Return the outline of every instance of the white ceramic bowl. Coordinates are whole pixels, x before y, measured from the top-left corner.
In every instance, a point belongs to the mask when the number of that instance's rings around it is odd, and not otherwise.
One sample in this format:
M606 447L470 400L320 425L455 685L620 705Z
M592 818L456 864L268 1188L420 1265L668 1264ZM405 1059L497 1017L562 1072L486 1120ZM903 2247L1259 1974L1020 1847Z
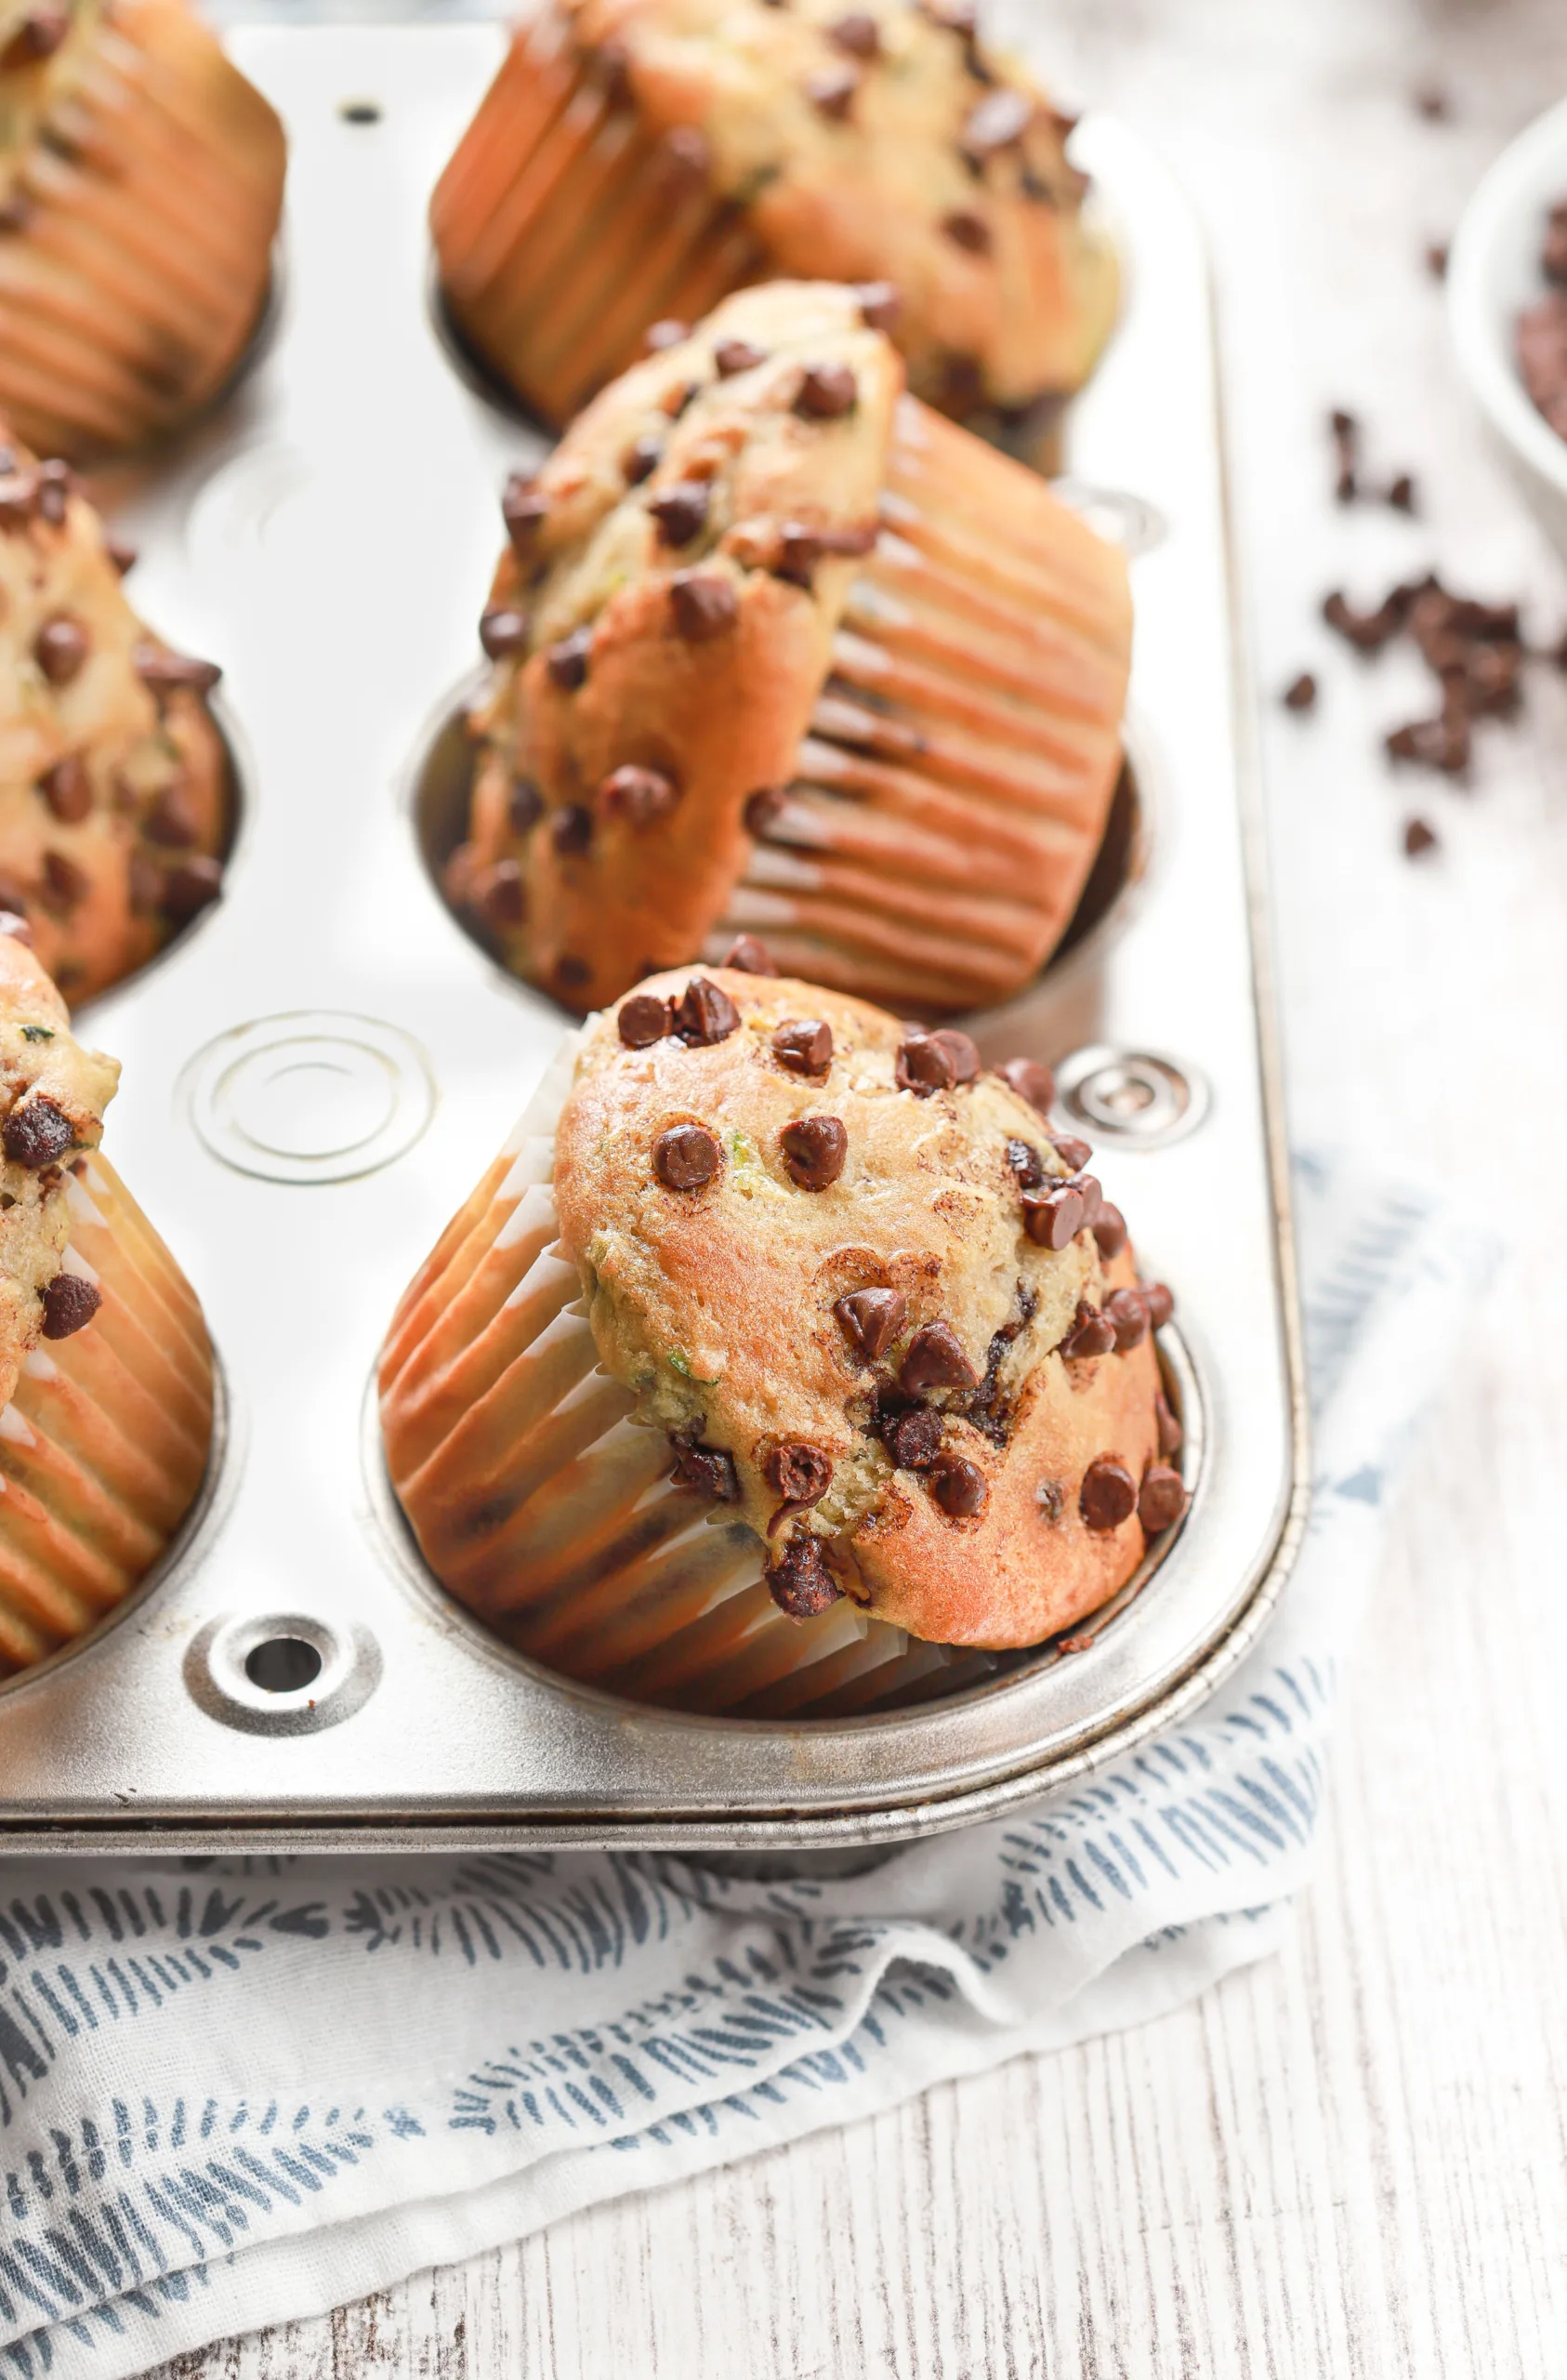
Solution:
M1520 378L1514 355L1515 319L1545 294L1538 258L1548 205L1567 196L1567 99L1537 120L1507 149L1483 178L1461 219L1450 254L1447 281L1449 327L1458 362L1509 467L1541 523L1567 557L1567 445L1534 408Z

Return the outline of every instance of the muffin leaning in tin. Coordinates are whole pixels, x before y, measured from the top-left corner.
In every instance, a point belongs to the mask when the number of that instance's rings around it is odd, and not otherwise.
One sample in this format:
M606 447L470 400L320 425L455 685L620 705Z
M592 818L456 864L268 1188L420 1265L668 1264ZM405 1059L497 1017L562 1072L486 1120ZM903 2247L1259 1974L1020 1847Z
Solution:
M80 456L138 445L209 403L233 371L264 306L283 187L285 143L277 116L181 0L0 0L0 411L40 451Z
M560 422L636 356L651 325L694 320L731 288L777 274L882 284L915 390L949 413L1040 415L1086 379L1114 317L1117 276L1110 245L1082 220L1083 179L1063 154L1071 120L1058 113L1021 65L981 46L970 0L866 0L855 8L823 0L565 0L525 23L436 190L430 216L449 311L472 347L541 414Z
M405 1295L381 1357L380 1406L390 1479L427 1561L442 1584L515 1646L554 1669L643 1701L765 1715L857 1708L929 1683L957 1646L1026 1647L1079 1620L1114 1596L1187 1502L1152 1335L1171 1312L1167 1289L1139 1286L1124 1221L1083 1169L1090 1151L1047 1130L1048 1074L1024 1060L991 1073L965 1034L912 1029L875 1008L796 981L723 971L657 975L585 1027Z
M227 755L204 697L220 675L215 665L172 653L151 635L129 606L120 579L132 558L112 542L62 462L36 463L0 426L0 908L26 917L38 957L72 1004L102 990L151 958L170 935L217 895L230 824Z
M62 1001L23 941L20 921L0 916L0 1676L14 1673L84 1633L146 1576L184 1520L206 1471L213 1424L213 1361L200 1307L183 1276L99 1149L104 1110L117 1087L118 1064L73 1039Z
M506 964L580 1012L613 998L652 969L720 954L738 929L763 932L788 972L926 1014L997 1002L1035 974L1070 920L1101 840L1118 773L1132 623L1126 561L1024 469L901 391L901 359L848 287L779 282L731 298L690 337L639 364L593 402L533 481L513 480L503 501L510 538L480 629L494 672L469 722L478 747L469 833L447 866L448 896L478 920Z

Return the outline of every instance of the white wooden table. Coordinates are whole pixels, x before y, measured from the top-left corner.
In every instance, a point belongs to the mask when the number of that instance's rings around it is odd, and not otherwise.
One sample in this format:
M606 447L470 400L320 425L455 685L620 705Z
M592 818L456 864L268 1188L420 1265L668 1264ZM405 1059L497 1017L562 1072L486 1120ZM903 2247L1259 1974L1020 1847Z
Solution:
M1380 732L1429 706L1418 670L1390 655L1363 669L1316 624L1320 596L1340 583L1363 598L1433 561L1465 590L1528 595L1538 629L1567 627L1567 581L1489 463L1455 384L1423 253L1505 139L1567 86L1567 11L1559 0L1493 0L1478 9L1389 0L1018 0L1011 13L1065 87L1121 112L1164 147L1209 223L1221 302L1239 541L1263 694L1311 665L1324 688L1315 719L1264 713L1289 1078L1297 1129L1463 1176L1512 1251L1400 1511L1351 1681L1320 1874L1284 1954L1141 2030L936 2091L898 2113L598 2212L343 2310L188 2358L184 2374L304 2380L385 2371L460 2380L971 2380L1361 2375L1436 2380L1559 2372L1567 2354L1567 1588L1559 1540L1567 1504L1567 1267L1553 1234L1567 1208L1562 1041L1567 1029L1567 678L1540 675L1521 730L1483 730L1473 792L1387 776ZM1333 508L1323 414L1337 403L1363 413L1378 464L1417 474L1422 517ZM1413 866L1399 850L1402 819L1416 808L1439 828L1442 853ZM1430 78L1452 92L1450 121L1422 121L1410 93Z

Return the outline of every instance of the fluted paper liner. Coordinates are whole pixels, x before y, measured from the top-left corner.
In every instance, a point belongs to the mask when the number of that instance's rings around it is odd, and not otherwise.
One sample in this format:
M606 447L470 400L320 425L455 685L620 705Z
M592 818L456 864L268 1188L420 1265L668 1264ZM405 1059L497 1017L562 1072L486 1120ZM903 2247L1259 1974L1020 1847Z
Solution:
M214 1400L212 1352L198 1301L176 1263L105 1158L98 1152L79 1161L66 1190L71 1229L64 1267L94 1282L103 1301L90 1322L66 1340L43 1342L26 1357L16 1393L0 1416L0 1675L21 1670L87 1632L145 1578L180 1527L202 1484L210 1454Z
M844 1601L805 1622L784 1617L762 1582L763 1549L749 1527L669 1481L673 1455L662 1431L634 1422L635 1399L600 1370L576 1271L557 1253L553 1131L573 1077L574 1036L545 1078L517 1130L405 1293L382 1353L378 1392L389 1479L426 1561L441 1583L507 1644L552 1671L639 1701L695 1712L806 1717L854 1711L989 1673L990 1657L916 1643Z

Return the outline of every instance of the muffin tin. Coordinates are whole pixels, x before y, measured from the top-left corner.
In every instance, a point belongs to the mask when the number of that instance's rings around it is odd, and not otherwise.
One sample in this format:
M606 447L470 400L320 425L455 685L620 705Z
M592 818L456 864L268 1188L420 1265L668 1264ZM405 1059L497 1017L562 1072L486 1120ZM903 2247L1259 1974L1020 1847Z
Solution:
M1188 1520L1076 1651L1047 1647L944 1699L845 1722L725 1722L637 1709L552 1677L494 1643L424 1572L385 1480L370 1383L377 1345L406 1280L511 1126L567 1022L492 964L445 911L427 863L451 788L450 733L499 537L498 487L542 443L459 372L431 304L424 214L429 187L495 66L499 29L463 26L241 31L233 52L283 113L292 139L286 245L270 336L232 397L175 450L99 483L117 531L142 548L134 595L172 642L225 663L221 704L243 800L224 902L152 967L82 1013L80 1030L125 1061L106 1142L203 1296L224 1372L219 1426L204 1498L157 1575L92 1638L0 1688L0 1844L257 1848L633 1844L744 1850L889 1843L998 1811L1112 1757L1195 1703L1254 1639L1285 1576L1305 1518L1302 1401L1250 774L1231 613L1207 285L1199 235L1156 162L1114 123L1088 120L1077 144L1115 226L1127 272L1123 325L1067 430L1073 498L1134 549L1138 628L1124 821L1073 944L1022 1000L968 1022L989 1058L1024 1051L1058 1061L1061 1108L1096 1144L1096 1170L1179 1302L1164 1359L1187 1422Z

